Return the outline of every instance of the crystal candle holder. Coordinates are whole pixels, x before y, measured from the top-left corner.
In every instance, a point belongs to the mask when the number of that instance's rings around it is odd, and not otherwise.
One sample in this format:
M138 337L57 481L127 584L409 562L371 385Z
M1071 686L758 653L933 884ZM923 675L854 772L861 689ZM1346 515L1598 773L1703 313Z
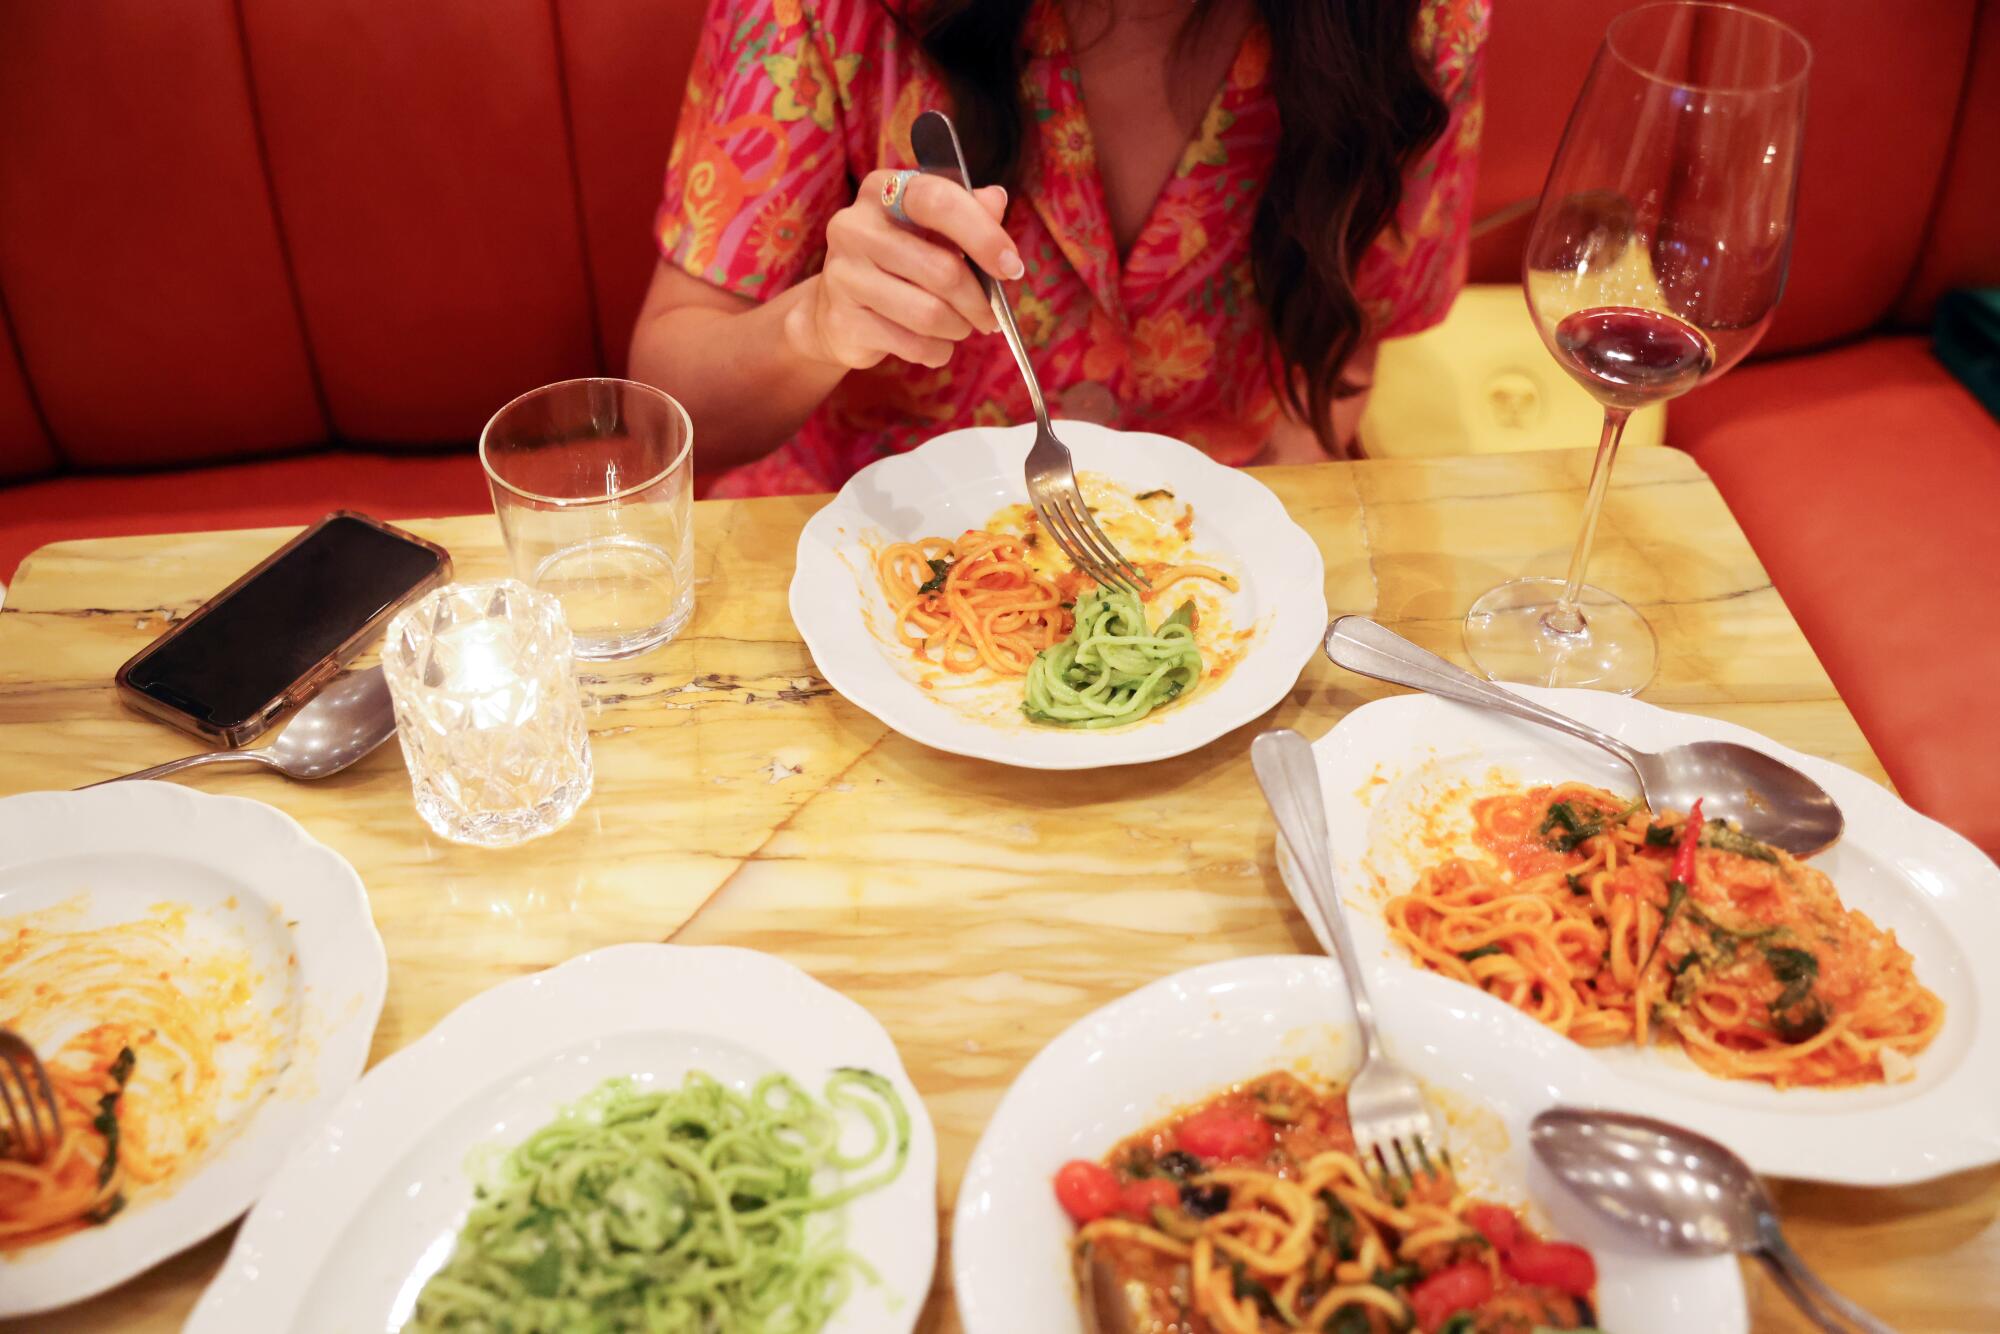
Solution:
M567 823L593 790L592 758L574 666L574 640L556 600L512 580L444 586L399 614L388 627L382 660L419 815L439 834L452 841L491 847L512 845L553 832Z

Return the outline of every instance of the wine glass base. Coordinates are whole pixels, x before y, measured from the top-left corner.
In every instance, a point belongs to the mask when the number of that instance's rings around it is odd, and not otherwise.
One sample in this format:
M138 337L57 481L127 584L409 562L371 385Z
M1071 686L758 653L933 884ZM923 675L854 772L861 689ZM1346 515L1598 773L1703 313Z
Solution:
M1494 681L1542 686L1585 687L1632 695L1652 681L1658 662L1657 638L1651 626L1636 609L1611 593L1586 584L1576 603L1584 618L1583 628L1573 633L1560 633L1546 622L1565 589L1563 579L1520 578L1494 587L1475 601L1463 620L1464 642L1476 670Z

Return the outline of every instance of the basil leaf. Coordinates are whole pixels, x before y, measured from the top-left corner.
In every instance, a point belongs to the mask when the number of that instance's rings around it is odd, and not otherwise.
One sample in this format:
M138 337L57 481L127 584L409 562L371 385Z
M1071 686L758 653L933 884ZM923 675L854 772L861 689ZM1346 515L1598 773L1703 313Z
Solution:
M1678 879L1668 880L1669 898L1664 911L1659 931L1641 967L1641 973L1648 966L1664 941L1666 933L1688 892L1688 886Z

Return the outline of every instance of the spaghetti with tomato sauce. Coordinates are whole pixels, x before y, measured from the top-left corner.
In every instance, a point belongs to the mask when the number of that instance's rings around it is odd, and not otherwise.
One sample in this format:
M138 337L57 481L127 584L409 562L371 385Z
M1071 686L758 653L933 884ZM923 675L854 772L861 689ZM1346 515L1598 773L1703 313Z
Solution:
M1699 1067L1720 1077L1766 1081L1778 1087L1855 1085L1903 1079L1943 1025L1944 1005L1915 975L1914 962L1892 932L1845 905L1822 872L1696 811L1659 815L1600 788L1572 783L1498 792L1473 802L1474 841L1485 857L1449 857L1423 871L1412 891L1388 901L1384 916L1392 938L1432 971L1475 985L1588 1047L1674 1040Z
M1190 1334L1272 1334L1297 1329L1363 1334L1416 1329L1428 1334L1521 1334L1534 1328L1585 1329L1594 1324L1595 1261L1583 1247L1541 1239L1506 1206L1471 1199L1447 1173L1381 1187L1361 1167L1347 1118L1344 1092L1316 1088L1287 1072L1259 1077L1120 1142L1102 1161L1071 1161L1054 1178L1058 1201L1078 1225L1072 1248L1080 1276L1093 1264L1108 1266L1134 1328Z
M254 967L246 951L196 948L189 938L187 909L182 905L158 904L143 917L110 926L76 928L73 904L0 922L0 1025L22 1034L41 1055L56 1099L60 1134L53 1151L32 1162L10 1154L0 1133L0 1253L26 1247L113 1220L136 1195L163 1190L206 1154L219 1128L219 1108L232 1085L261 1079L268 1044L253 1017ZM233 1045L255 1051L254 1062L231 1078L222 1071L225 1050Z
M1064 558L1030 506L1004 506L980 529L969 529L953 539L938 535L885 544L875 551L875 568L898 640L919 659L960 677L982 672L1004 678L1026 677L1036 655L1064 641L1075 627L1074 608L1098 585ZM1205 647L1212 641L1216 651L1204 664L1203 680L1218 680L1242 657L1254 632L1229 630L1219 595L1238 591L1235 577L1216 566L1188 558L1186 547L1192 532L1194 509L1163 488L1130 497L1105 479L1086 472L1081 480L1098 524L1150 583L1142 599L1158 622L1186 601Z

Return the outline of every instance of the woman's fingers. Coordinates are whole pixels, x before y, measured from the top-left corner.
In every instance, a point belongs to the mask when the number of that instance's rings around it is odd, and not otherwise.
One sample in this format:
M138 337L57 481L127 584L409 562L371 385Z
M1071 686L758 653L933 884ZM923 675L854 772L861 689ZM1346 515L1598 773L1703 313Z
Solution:
M949 359L953 344L977 330L994 332L998 322L964 256L969 255L987 271L1011 278L1022 274L1021 258L1000 223L1006 205L1006 191L994 185L973 193L941 177L916 176L905 185L902 204L911 221L935 237L901 226L881 204L882 191L894 178L890 171L876 171L865 179L855 203L833 215L827 226L827 257L818 277L807 324L799 326L815 335L801 344L844 365L866 367L888 354L922 365L941 366Z
M997 321L974 274L960 254L897 226L892 226L869 237L869 256L886 272L938 296L972 328L987 332L997 331Z
M954 345L951 341L924 336L865 307L854 304L842 304L829 313L828 318L834 325L833 336L835 344L867 353L851 362L858 367L873 365L883 355L893 355L911 363L940 368L949 361Z
M903 208L913 223L936 232L959 248L989 273L1008 280L1020 279L1025 269L1012 241L989 206L957 184L934 175L920 175L910 180L903 194Z
M864 258L831 257L824 268L826 279L840 295L919 335L956 342L973 332L972 324L938 294L886 271Z

